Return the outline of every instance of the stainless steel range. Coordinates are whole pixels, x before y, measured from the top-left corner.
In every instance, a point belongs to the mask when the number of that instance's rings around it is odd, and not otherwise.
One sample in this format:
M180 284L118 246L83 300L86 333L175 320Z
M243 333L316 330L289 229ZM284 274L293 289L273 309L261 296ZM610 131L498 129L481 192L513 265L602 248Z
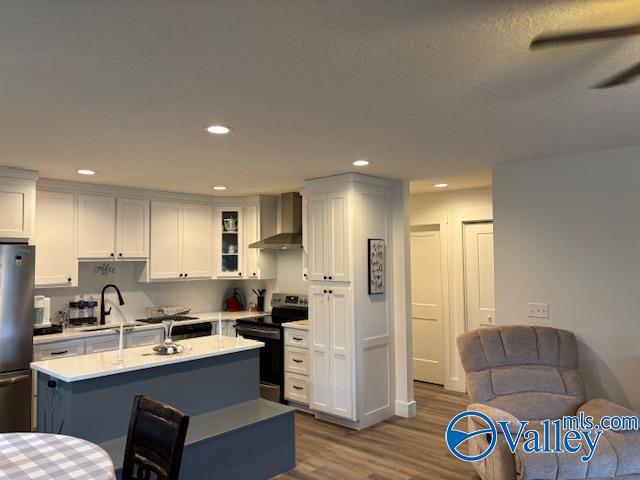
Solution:
M308 318L308 295L273 293L271 301L272 310L270 315L236 320L236 334L245 338L252 339L264 342L265 346L260 352L260 370L261 396L267 399L280 402L284 402L284 337L282 324L291 321L304 320Z

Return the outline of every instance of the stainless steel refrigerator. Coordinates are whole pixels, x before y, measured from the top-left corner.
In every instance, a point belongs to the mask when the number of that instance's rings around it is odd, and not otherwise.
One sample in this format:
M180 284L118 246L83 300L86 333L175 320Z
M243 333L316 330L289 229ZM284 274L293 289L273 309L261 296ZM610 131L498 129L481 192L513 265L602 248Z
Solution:
M33 354L33 312L35 265L35 247L26 245L0 244L0 433L19 431L29 431L31 427L31 373L29 367Z

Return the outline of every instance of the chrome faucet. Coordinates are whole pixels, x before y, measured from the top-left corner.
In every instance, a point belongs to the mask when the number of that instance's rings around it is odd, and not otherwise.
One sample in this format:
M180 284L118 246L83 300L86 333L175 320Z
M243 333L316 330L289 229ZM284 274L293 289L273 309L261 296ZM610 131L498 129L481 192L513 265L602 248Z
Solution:
M104 325L106 316L111 314L111 306L108 311L105 311L105 302L104 295L106 290L111 287L117 292L119 303L121 306L125 304L121 293L119 289L116 285L112 284L107 284L102 290L101 294L100 311L100 325Z

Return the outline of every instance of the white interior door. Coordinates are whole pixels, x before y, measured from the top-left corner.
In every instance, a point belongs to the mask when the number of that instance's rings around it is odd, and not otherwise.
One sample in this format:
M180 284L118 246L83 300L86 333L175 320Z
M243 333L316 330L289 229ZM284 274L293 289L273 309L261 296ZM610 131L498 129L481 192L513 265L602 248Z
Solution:
M412 305L414 376L416 380L438 384L444 384L444 350L442 308L442 296L441 253L440 232L436 231L411 232L411 275Z
M465 285L465 302L466 324L467 331L471 331L482 327L495 325L495 293L493 225L490 221L486 223L472 223L464 225L464 263Z

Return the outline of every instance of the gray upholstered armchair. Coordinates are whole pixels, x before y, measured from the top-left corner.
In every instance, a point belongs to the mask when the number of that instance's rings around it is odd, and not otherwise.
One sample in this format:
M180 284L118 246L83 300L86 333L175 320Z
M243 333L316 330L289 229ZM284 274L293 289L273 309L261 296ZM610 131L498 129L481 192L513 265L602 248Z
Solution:
M576 339L572 332L547 327L504 326L467 332L456 339L466 376L468 394L472 402L468 409L482 412L495 421L506 419L517 430L519 420L531 421L527 428L542 428L536 420L560 418L567 415L575 415L581 410L597 419L605 415L636 415L633 411L605 400L595 400L585 403L584 383L578 370L578 352ZM640 431L605 431L602 436L593 456L589 462L582 462L579 454L553 453L526 454L520 447L514 455L509 449L503 436L499 436L495 449L492 454L473 464L482 480L508 480L603 479L616 478L628 480L640 480ZM489 447L486 436L476 436L469 440L470 455L476 455ZM474 424L470 417L471 429L476 430L484 426Z

